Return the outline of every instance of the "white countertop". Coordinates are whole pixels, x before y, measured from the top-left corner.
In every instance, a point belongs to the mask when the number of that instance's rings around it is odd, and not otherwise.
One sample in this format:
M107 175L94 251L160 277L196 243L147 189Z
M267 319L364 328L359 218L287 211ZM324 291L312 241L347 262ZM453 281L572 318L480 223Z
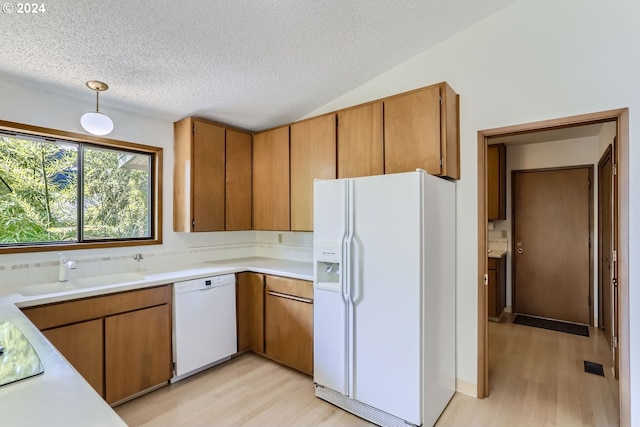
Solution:
M24 316L18 307L25 307L149 287L215 275L248 271L313 281L313 265L309 262L293 261L255 257L211 262L165 269L165 271L140 271L145 279L132 282L28 297L20 294L11 294L0 297L0 321L9 321L19 328L35 349L44 367L44 374L0 387L0 410L2 424L10 426L53 426L78 427L127 426L110 407L44 337L42 333Z
M507 251L506 249L490 249L488 253L488 257L491 258L500 258L506 255Z

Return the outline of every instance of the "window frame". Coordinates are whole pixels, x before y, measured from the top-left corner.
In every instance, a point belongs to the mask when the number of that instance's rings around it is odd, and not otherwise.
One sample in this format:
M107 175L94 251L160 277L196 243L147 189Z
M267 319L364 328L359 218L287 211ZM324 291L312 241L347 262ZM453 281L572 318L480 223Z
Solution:
M151 155L150 185L151 189L150 200L151 213L150 222L151 238L120 238L105 240L95 240L87 242L22 243L0 246L0 254L74 250L138 246L155 245L162 244L162 199L163 177L163 148L95 136L0 120L0 132L13 133L43 138L66 140L71 142L82 143L97 147L126 150Z

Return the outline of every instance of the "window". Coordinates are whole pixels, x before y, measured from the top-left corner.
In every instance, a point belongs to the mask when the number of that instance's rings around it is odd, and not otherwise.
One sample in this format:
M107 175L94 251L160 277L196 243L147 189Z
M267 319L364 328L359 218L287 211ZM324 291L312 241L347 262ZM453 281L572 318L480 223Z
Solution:
M163 149L68 133L64 139L60 132L48 130L51 134L16 132L0 125L0 252L18 252L27 248L33 250L53 250L89 247L120 246L161 242L157 226L160 215L157 202L161 181L157 179Z

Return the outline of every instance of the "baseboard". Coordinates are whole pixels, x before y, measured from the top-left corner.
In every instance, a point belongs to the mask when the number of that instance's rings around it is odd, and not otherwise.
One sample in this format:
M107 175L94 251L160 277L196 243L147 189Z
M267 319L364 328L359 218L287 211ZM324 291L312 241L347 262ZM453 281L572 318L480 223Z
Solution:
M473 397L477 397L477 385L476 383L472 383L456 378L456 392L457 392Z

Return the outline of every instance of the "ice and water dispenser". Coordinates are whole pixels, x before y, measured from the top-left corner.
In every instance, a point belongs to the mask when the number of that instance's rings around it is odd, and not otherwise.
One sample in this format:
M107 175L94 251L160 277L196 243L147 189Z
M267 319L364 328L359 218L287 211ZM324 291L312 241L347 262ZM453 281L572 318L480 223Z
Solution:
M322 284L330 285L331 284L339 284L342 272L341 269L341 254L338 250L328 247L316 247L314 251L315 259L316 280L318 285L322 286Z

